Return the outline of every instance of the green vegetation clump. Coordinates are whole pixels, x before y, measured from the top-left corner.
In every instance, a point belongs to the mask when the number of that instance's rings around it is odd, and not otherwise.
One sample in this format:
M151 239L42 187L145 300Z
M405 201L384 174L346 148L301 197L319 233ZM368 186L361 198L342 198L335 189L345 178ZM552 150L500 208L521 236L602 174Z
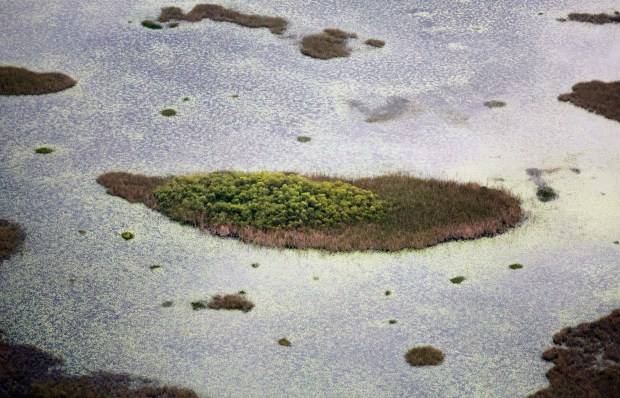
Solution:
M389 290L386 290L384 294L386 295L384 296L388 296L392 294L393 293Z
M121 236L124 240L130 240L134 238L134 234L128 231L126 231L122 233Z
M19 225L0 218L0 261L7 259L19 248L24 239L24 234Z
M292 345L290 341L289 340L285 338L282 338L278 340L278 344L281 346L290 347Z
M250 265L254 268L257 268L261 265L258 263L253 263Z
M458 277L451 278L450 281L451 283L456 284L461 284L464 280L465 282L466 278L462 276L456 276Z
M384 47L385 43L385 41L377 39L372 38L365 40L365 44L370 46L380 48Z
M50 147L47 147L43 146L45 147L40 147L35 149L35 153L40 154L49 154L55 151L54 150L54 149Z
M406 353L405 357L407 362L412 366L427 366L438 365L444 361L444 355L442 351L434 347L430 346L419 346L411 349Z
M296 138L298 142L305 143L311 141L311 138L307 136L299 136Z
M207 307L203 301L194 301L196 302L191 302L191 305L192 309L196 311L197 310L206 309Z
M293 229L302 227L317 228L338 227L348 223L364 220L376 220L381 216L384 205L373 193L343 182L318 182L298 175L272 172L245 173L240 172L218 172L214 173L171 178L165 185L156 188L153 192L163 211L172 218L204 226L231 225L239 227L247 226L263 230Z
M391 319L387 322L392 325L397 323L397 320L393 319Z
M148 29L159 30L163 28L163 26L162 25L151 20L143 20L141 23L142 26L148 28Z
M56 72L42 73L36 73L24 68L9 66L0 66L0 95L40 95L62 91L74 86L77 82L70 77L64 74Z
M172 307L174 303L172 303L174 302L169 300L167 301L162 302L162 307L167 308Z
M175 116L177 113L174 109L168 108L161 110L160 113L163 116L168 117Z
M150 270L155 270L163 267L160 265L152 265L150 266L149 267Z
M515 264L510 264L508 267L513 270L515 270L523 268L523 265L518 263L513 263Z
M557 198L558 196L557 192L554 189L547 185L540 185L536 193L538 199L542 202L548 202Z

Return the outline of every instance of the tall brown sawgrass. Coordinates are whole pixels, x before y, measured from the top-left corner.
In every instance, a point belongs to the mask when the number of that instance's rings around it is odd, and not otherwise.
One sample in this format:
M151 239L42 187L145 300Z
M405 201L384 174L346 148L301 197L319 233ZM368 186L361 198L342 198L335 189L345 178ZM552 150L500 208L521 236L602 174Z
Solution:
M11 66L0 66L0 95L40 95L62 91L74 86L77 82L69 76L58 72L36 73L24 68Z
M198 4L192 10L185 14L179 7L168 7L162 8L158 21L163 23L172 20L183 20L192 22L196 22L206 18L215 21L231 22L243 26L253 28L269 28L272 33L277 34L282 34L285 30L288 22L284 18L241 13L235 10L229 9L217 4Z
M571 93L562 94L557 98L561 101L568 102L592 112L613 120L620 121L620 81L606 83L601 81L594 80L589 82L581 82L574 85Z
M20 227L16 224L0 218L0 261L7 259L15 252L23 241L24 237L24 234Z
M302 228L270 231L232 225L204 225L204 230L216 235L234 237L246 242L271 247L284 247L304 249L322 249L330 251L374 250L393 251L409 248L420 249L451 240L471 239L503 233L516 225L524 217L517 199L505 191L483 187L473 183L463 184L457 182L418 178L401 174L383 176L344 181L360 188L372 191L381 199L386 201L389 210L380 220L371 222L359 222L332 229L314 229ZM141 202L156 210L161 210L152 192L152 188L164 184L167 178L136 175L115 172L102 175L96 180L106 188L108 193L126 198L130 202ZM309 176L315 181L335 181L335 178L324 176ZM196 224L196 218L188 216L185 222Z
M529 398L559 398L578 397L601 398L615 398L620 397L620 309L616 309L609 315L591 323L583 323L575 327L564 328L553 336L553 342L555 346L545 351L542 356L544 360L552 362L554 366L546 374L550 384L547 388L541 390L529 396Z

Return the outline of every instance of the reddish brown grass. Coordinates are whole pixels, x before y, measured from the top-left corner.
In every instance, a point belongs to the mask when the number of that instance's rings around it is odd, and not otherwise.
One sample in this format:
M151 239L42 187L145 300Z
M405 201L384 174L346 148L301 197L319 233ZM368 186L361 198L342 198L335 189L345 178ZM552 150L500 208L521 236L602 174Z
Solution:
M427 180L397 174L384 176L344 181L360 188L370 190L387 203L389 212L382 220L371 222L360 222L333 229L303 229L266 231L248 227L239 227L232 225L205 225L203 229L215 235L234 237L246 242L264 246L306 249L312 248L333 251L373 250L394 251L409 248L420 249L451 240L472 239L500 234L515 226L523 216L518 199L504 191L483 187L473 183L463 184L452 181ZM166 178L118 173L107 173L96 180L106 188L109 194L120 196L131 202L141 202L156 210L160 210L151 189L166 182ZM310 176L315 181L333 181L337 179L324 176ZM195 218L188 218L185 222L195 224Z
M384 47L385 43L385 41L378 39L370 38L365 41L365 44L375 47L380 48Z
M406 353L405 358L408 363L412 366L429 366L438 365L444 361L444 355L442 351L434 347L430 346L419 346L411 349Z
M192 22L196 22L206 18L215 21L231 22L243 26L253 28L269 28L272 33L277 34L282 34L285 30L288 22L284 18L241 13L235 10L229 9L217 4L197 4L191 11L186 14L179 7L168 7L162 8L158 21L163 23L172 20L183 20Z
M306 36L302 38L300 50L302 54L317 59L325 60L340 57L347 57L350 55L350 51L346 45L346 39L333 36L326 33L319 34L315 34Z
M61 358L53 356L30 345L8 344L0 335L0 397L21 398L107 398L111 397L124 398L197 398L197 394L190 390L178 387L162 386L156 386L154 382L147 379L135 378L125 374L116 374L100 372L82 376L73 376L66 374L62 367L64 362Z
M14 253L24 240L24 234L19 225L10 222L6 220L0 219L0 261L7 259Z
M357 38L357 33L347 32L337 28L328 28L323 30L323 32L333 37L339 38L342 39Z
M24 68L9 66L0 66L0 95L40 95L62 91L74 86L77 82L70 77L64 74L55 72L45 73L36 73Z
M620 16L616 14L617 15L610 15L602 13L598 14L578 13L570 13L567 18L572 21L592 23L593 24L619 23L620 23Z
M211 309L218 310L222 309L227 310L240 310L243 312L248 312L254 307L253 303L240 294L228 294L223 296L221 295L217 295L213 296L211 300L208 304L208 308Z
M620 121L620 81L606 83L601 81L594 80L589 82L581 82L576 84L572 87L573 93L562 94L557 98L561 101L567 101L596 114L599 114L605 117L613 120Z
M553 335L553 342L555 346L545 351L542 356L544 360L552 362L555 366L548 371L546 375L550 383L548 387L529 396L531 398L563 398L576 397L599 398L615 398L620 397L620 309L616 309L609 315L591 323L583 323L575 327L568 327Z

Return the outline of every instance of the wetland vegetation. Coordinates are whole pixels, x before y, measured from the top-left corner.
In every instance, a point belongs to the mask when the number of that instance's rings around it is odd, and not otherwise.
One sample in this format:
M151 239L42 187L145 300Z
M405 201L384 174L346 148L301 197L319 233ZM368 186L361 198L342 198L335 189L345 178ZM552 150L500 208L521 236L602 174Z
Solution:
M25 68L10 66L0 66L0 95L39 95L58 92L65 90L74 86L77 82L72 78L62 73L56 72L36 73Z
M22 243L25 237L24 233L20 226L17 224L4 219L0 219L0 262L9 258L19 247Z
M438 365L442 363L444 359L444 355L442 351L430 345L422 346L415 347L411 349L406 353L405 358L408 363L412 366L431 366Z
M607 118L620 122L620 81L616 81L608 83L596 80L586 82L581 82L574 85L571 93L561 94L558 98L560 101L569 102L590 112L601 115Z

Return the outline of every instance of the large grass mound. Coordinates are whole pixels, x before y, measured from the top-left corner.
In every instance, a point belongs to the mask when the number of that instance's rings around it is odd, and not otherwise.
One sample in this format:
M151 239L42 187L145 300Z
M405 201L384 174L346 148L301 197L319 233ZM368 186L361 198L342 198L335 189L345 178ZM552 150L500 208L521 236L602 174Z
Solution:
M22 242L24 238L24 234L18 225L10 222L6 220L0 219L0 261L7 259L13 254Z
M252 173L222 172L182 177L150 177L119 172L103 174L97 180L110 194L122 197L131 202L140 202L177 220L195 225L214 234L236 237L243 241L271 247L313 248L333 251L376 250L392 251L407 248L423 248L450 240L469 239L499 234L516 225L522 217L518 199L503 191L472 184L463 184L452 181L425 180L405 175L389 175L348 181L322 176L304 177L289 173Z
M530 398L586 397L595 398L615 398L620 397L620 309L616 309L609 315L591 323L583 323L575 327L564 328L553 336L554 347L545 351L542 356L544 360L552 362L555 366L546 373L550 386L533 394Z
M0 95L40 95L62 91L74 86L77 82L70 77L64 74L55 72L45 73L36 73L24 68L9 66L0 66Z
M574 85L571 93L562 94L557 98L561 101L566 101L592 112L613 120L620 121L620 81L606 83L601 81L594 80L589 82L581 82Z

